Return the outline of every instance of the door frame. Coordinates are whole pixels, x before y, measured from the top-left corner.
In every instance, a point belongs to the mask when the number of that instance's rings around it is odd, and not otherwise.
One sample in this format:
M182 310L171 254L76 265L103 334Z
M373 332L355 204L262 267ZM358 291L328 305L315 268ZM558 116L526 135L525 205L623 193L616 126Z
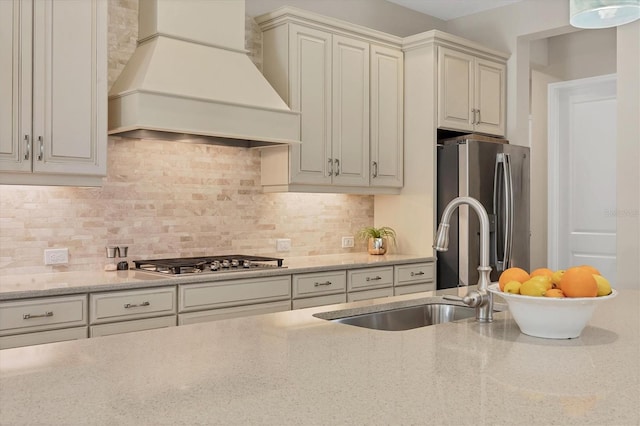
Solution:
M559 207L560 203L559 174L560 125L559 120L561 92L566 89L582 87L605 83L617 80L617 74L609 74L600 76L553 83L549 84L548 89L548 180L547 188L548 197L547 256L548 268L555 270L559 269L558 261L559 231Z

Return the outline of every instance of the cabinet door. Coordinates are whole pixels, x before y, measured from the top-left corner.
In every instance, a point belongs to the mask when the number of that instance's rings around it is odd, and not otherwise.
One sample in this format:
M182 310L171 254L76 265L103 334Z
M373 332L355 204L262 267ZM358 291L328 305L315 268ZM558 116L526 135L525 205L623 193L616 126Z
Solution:
M371 186L382 187L403 187L403 55L401 51L374 45L371 45Z
M106 22L107 2L96 0L70 0L60 1L42 0L34 3L33 101L34 157L33 172L96 175L106 175Z
M14 1L0 1L0 170L30 172L32 151L31 138L31 75L32 5L31 1L12 0Z
M333 62L332 99L332 123L333 183L337 185L356 186L369 186L369 180L369 69L369 44L355 39L334 35L332 51Z
M480 59L476 59L475 66L475 107L477 111L475 130L479 132L492 134L500 136L504 136L505 132L505 104L506 100L505 87L505 81L506 65L491 61Z
M439 46L438 51L438 127L467 131L473 131L473 125L474 119L472 110L474 106L473 98L474 94L474 57L469 55Z
M289 33L290 63L290 106L292 110L301 112L301 144L290 146L290 183L331 184L330 167L331 147L331 34L301 26L291 24Z

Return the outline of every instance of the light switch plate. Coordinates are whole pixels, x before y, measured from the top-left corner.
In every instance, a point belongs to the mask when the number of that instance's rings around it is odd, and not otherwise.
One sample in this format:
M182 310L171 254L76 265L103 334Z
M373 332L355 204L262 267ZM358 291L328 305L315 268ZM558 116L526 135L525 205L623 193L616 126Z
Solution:
M353 248L354 246L354 237L352 236L343 236L342 239L342 248Z
M286 252L290 251L291 247L291 239L277 239L276 242L276 250L279 252Z
M45 265L51 265L68 264L69 258L68 248L62 248L58 249L44 249L44 261Z

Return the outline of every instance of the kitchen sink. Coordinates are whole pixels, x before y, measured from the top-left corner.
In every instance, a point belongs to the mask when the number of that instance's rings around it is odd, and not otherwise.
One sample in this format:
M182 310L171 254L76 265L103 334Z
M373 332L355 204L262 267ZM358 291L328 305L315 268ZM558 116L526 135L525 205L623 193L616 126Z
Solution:
M323 315L316 314L315 316L335 322L345 324L366 328L378 330L395 331L407 330L432 325L472 318L476 315L475 308L445 303L428 303L419 305L407 307L403 307L337 318L328 318Z

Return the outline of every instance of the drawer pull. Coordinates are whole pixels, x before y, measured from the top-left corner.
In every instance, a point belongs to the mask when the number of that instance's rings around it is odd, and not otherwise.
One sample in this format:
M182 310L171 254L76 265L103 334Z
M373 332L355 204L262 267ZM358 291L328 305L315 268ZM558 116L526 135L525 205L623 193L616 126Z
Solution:
M36 318L50 317L53 316L53 312L52 311L48 311L43 314L34 315L28 314L23 314L23 319L26 320Z
M140 304L130 304L128 303L124 305L125 310L126 309L140 307L150 306L150 302L146 301Z
M315 282L314 285L316 287L323 286L327 286L332 285L332 282L330 281L326 281L326 282L319 283L321 282Z
M413 276L418 276L426 274L422 271L420 271L416 273L412 272L411 273L410 275Z
M366 279L367 283L369 281L375 281L380 280L383 278L379 276L375 276L377 277L367 277Z

